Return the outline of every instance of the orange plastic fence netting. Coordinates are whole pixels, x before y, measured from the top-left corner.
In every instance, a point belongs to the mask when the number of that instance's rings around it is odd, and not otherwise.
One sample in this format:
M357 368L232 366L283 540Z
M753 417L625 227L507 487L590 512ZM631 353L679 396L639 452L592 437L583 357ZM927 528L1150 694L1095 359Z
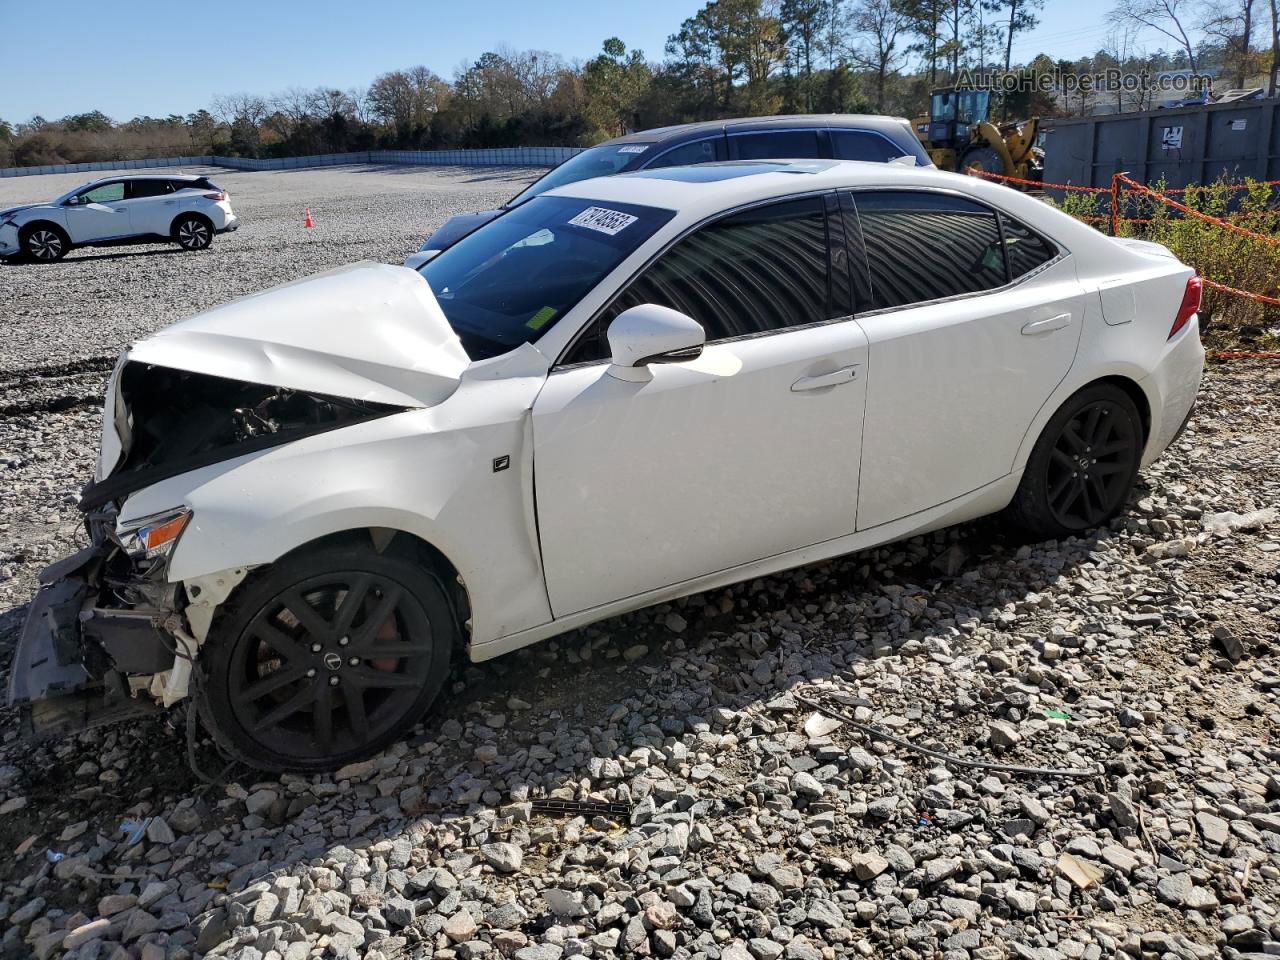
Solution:
M1204 285L1213 289L1250 299L1255 301L1272 305L1280 305L1280 298L1271 297L1247 291L1216 282L1207 278L1201 278Z
M1096 193L1110 193L1110 187L1091 187L1026 179L970 168L964 172L970 175L1001 181L1021 184L1048 189ZM1198 185L1180 188L1168 188L1163 191L1164 194L1177 194L1206 191L1213 189L1240 190L1258 186L1280 186L1280 179L1248 184Z
M1096 193L1109 193L1110 189L1061 184L1048 183L1041 181L1015 177L979 170L975 168L969 168L965 171L968 175L982 177L1000 181L1021 184L1044 188L1061 189L1069 191Z
M1222 219L1198 211L1131 179L1123 174L1116 174L1114 179L1118 182L1130 185L1131 191L1146 194L1173 208L1178 210L1189 216L1214 224L1229 231L1273 245L1280 245L1280 237L1269 236L1245 229Z

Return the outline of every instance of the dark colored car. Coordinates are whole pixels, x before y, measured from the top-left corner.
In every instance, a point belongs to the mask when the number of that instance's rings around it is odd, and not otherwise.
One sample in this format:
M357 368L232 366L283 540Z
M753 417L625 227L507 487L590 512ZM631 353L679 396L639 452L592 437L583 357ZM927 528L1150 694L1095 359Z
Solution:
M557 166L499 208L454 216L423 242L420 252L443 250L501 214L550 189L581 180L637 170L731 160L819 158L887 162L909 156L920 166L933 166L907 119L874 115L830 114L826 115L796 115L712 121L657 128L629 134L586 149ZM405 263L416 266L420 256L416 254Z

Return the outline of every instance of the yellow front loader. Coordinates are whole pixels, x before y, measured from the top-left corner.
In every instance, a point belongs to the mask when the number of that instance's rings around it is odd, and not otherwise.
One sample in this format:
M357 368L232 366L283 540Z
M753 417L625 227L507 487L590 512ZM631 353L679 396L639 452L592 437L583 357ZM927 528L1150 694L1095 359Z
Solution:
M997 124L990 119L990 90L949 87L936 90L931 94L929 115L918 117L915 123L916 133L935 165L942 170L961 172L973 168L986 172L1028 180L1041 180L1043 172L1043 152L1037 144L1038 118L1012 123Z

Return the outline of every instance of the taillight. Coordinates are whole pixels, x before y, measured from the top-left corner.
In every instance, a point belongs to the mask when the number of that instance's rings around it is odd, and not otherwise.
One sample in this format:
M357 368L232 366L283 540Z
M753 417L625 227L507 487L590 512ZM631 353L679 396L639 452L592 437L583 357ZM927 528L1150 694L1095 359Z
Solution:
M215 192L213 193L207 193L203 195L205 199L209 199L215 201L225 201L228 195L224 192Z
M1181 304L1179 308L1167 339L1171 339L1181 331L1200 308L1203 286L1201 276L1194 275L1188 279Z

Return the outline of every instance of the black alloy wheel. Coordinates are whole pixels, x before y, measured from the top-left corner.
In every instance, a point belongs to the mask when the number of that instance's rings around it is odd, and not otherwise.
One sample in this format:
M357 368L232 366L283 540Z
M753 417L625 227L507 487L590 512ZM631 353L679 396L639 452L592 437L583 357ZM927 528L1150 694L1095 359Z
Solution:
M366 757L402 736L421 717L442 686L456 633L452 615L437 582L414 563L370 553L336 569L301 571L317 563L292 564L254 584L210 649L202 711L219 741L244 762L267 769L325 770Z
M1133 400L1123 389L1111 383L1098 383L1082 389L1064 404L1046 425L1031 454L1009 512L1016 524L1040 540L1075 535L1106 523L1124 508L1136 479L1145 439L1142 421Z

